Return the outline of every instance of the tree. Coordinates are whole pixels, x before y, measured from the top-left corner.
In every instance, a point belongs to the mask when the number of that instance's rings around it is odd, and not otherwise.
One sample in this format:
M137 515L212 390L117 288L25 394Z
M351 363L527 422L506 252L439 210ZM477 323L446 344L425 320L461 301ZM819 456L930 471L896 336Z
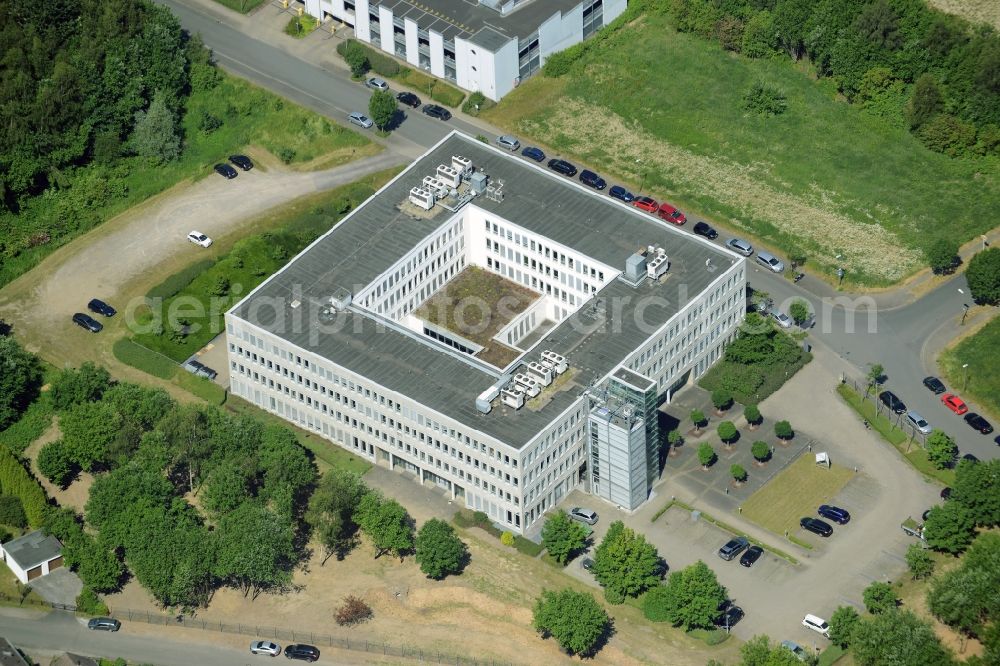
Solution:
M354 519L364 533L369 537L376 551L376 559L385 553L391 553L402 560L405 555L413 550L414 542L412 520L402 506L394 500L382 498L380 494L370 490L361 500L354 515Z
M789 422L784 420L775 423L775 427L774 428L776 436L780 439L786 441L790 439L794 436L794 432Z
M742 466L738 464L733 464L730 468L730 473L733 479L738 482L743 482L747 480L748 476L746 469Z
M934 273L950 273L954 271L955 266L959 251L959 242L952 237L941 237L934 240L925 252L929 265Z
M733 401L732 393L724 389L717 389L712 392L711 397L713 404L717 410L722 411L726 410L732 405Z
M675 625L679 625L686 631L697 628L711 629L720 616L719 608L727 598L727 590L719 584L714 573L703 561L700 561L670 575L665 586L656 589L654 594L643 608L648 617L664 618Z
M175 115L167 106L165 96L161 91L157 91L147 110L135 112L134 130L128 139L128 146L131 152L156 164L174 161L180 154L180 141L177 132Z
M719 437L722 442L728 445L736 439L738 432L736 427L732 421L722 421L717 427L717 432Z
M772 14L767 10L754 13L747 21L744 27L740 52L750 58L764 58L773 54L776 49L776 34Z
M375 90L372 94L369 101L369 113L374 123L379 129L384 130L391 124L398 109L398 103L390 91Z
M995 305L1000 303L1000 248L992 247L975 254L970 261L966 273L966 277L972 297L978 304Z
M752 429L759 425L762 419L761 412L756 404L749 404L744 409L744 417Z
M953 438L949 436L941 430L934 429L928 437L926 441L926 450L928 459L936 469L944 469L952 464L957 454L958 449Z
M810 313L808 303L801 299L797 299L789 305L789 313L795 324L802 324L808 320Z
M751 454L758 462L764 462L771 457L770 447L766 442L758 440L751 445Z
M578 552L585 548L587 532L583 525L569 518L568 514L561 509L547 517L541 533L543 546L552 558L560 564L564 564Z
M324 475L309 501L309 505L305 517L325 549L324 564L331 555L336 555L338 559L343 559L356 544L357 524L354 520L354 514L368 489L357 474L338 468L331 468Z
M914 543L908 546L905 556L911 575L914 580L918 580L928 578L933 573L934 567L934 561L930 554L919 544Z
M215 516L220 516L234 510L251 496L250 487L252 471L245 462L241 463L235 460L225 460L215 467L208 476L204 489L200 496L202 507Z
M949 653L940 643L929 622L922 620L909 611L892 610L886 613L865 618L858 622L851 636L851 651L859 666L879 666L885 664L905 664L909 666L945 666L952 663Z
M28 527L27 519L21 499L13 495L0 495L0 525L4 525L21 529Z
M294 528L289 519L276 513L258 502L249 499L230 512L221 516L215 534L216 550L215 575L242 591L245 597L250 596L254 600L263 591L284 586L291 580L291 568L295 561Z
M716 459L716 455L712 446L708 443L704 443L699 446L697 452L698 458L703 467L709 467Z
M64 444L63 440L59 439L46 444L38 451L37 462L39 470L47 479L57 486L65 488L75 476L78 468L72 460Z
M955 502L948 501L942 506L936 506L931 509L924 527L926 540L929 545L936 550L955 554L963 552L972 541L975 534L975 521L968 509L964 506Z
M884 375L884 367L880 364L874 363L869 365L869 369L866 376L867 384L866 397L869 390L877 390L877 388L882 382Z
M111 376L105 368L96 366L90 362L86 362L77 369L63 369L51 383L49 394L54 407L60 411L64 411L75 405L90 402L99 401L111 385Z
M1000 602L995 591L1000 588L1000 534L987 532L978 536L963 558L959 567L949 570L933 581L927 596L928 606L933 614L942 621L968 635L982 636L984 627L988 624L1000 620Z
M911 97L906 110L906 115L911 130L916 130L944 110L944 100L935 77L931 74L925 73L916 80Z
M109 404L102 402L86 402L72 407L62 415L60 422L66 454L73 463L86 470L90 470L109 461L110 447L119 435L122 427L123 419Z
M218 275L216 278L210 291L211 295L219 297L224 297L229 293L231 285L228 277L224 275Z
M565 652L586 656L593 654L609 627L609 618L604 610L591 594L565 589L558 592L545 590L536 601L533 610L533 622L535 629L545 636L553 636Z
M25 411L32 400L37 396L41 383L41 365L36 356L23 349L13 337L0 336L0 430L4 429L16 420Z
M608 601L615 604L623 603L625 597L635 597L659 582L660 561L656 548L647 542L644 536L627 527L620 521L615 521L609 528L607 533L595 552L593 571L595 578L605 589L605 596Z
M957 503L966 507L977 525L984 527L1000 526L1000 494L997 490L1000 485L1000 460L995 459L988 461L974 462L962 460L958 465L949 502Z
M783 646L771 644L769 636L764 635L758 635L749 640L741 646L740 651L741 659L740 666L801 666L802 663L797 656ZM709 662L709 666L713 666L713 662Z
M421 569L429 578L439 580L448 575L453 575L461 573L468 558L468 550L465 544L459 539L451 525L442 520L434 518L427 521L421 528L417 534L415 542L415 558Z
M683 445L683 437L679 430L670 430L667 435L667 442L670 448L674 449L682 445Z
M706 419L704 413L700 410L696 409L691 411L690 415L690 419L695 429L695 433L700 433L701 429L706 423Z
M863 591L863 601L868 612L874 615L885 613L896 608L899 600L890 584L885 582L878 581L874 581Z
M344 59L351 71L352 77L359 78L365 74L370 68L370 64L368 60L365 48L356 41L349 39L339 45L337 49Z
M847 648L851 641L852 634L857 624L860 620L860 616L854 608L850 606L840 606L834 612L829 622L830 626L829 630L830 640L835 644L843 648Z

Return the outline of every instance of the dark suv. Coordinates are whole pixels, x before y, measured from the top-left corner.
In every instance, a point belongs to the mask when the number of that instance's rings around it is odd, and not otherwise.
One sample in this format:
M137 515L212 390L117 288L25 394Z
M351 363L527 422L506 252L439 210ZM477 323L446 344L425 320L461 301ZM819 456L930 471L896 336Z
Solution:
M103 329L103 325L88 315L81 313L75 313L72 318L73 322L85 329L93 333L98 333Z
M694 225L693 230L695 234L703 236L708 239L714 239L718 237L717 231L705 222L701 221Z
M286 658L306 661L311 662L317 661L321 653L315 646L304 644L293 644L285 647L284 654Z
M251 160L246 156L242 155L229 155L229 161L239 167L244 171L248 171L253 168L253 164Z
M837 523L842 525L848 523L851 518L849 512L839 507L824 504L819 506L817 512L820 515Z
M96 298L90 300L88 304L88 309L93 312L100 314L107 317L111 317L115 315L116 311L113 307L102 301Z
M945 385L937 377L929 376L923 379L923 385L936 394L940 394L946 391Z
M425 115L445 121L450 120L452 116L448 110L440 106L432 104L427 104L422 109L422 111Z
M986 419L974 412L969 412L964 417L965 421L974 429L985 435L993 432L993 427Z
M594 172L586 169L580 172L579 179L583 184L598 190L603 190L607 186L606 181Z
M823 537L828 537L832 534L833 530L831 526L825 522L821 520L809 517L803 517L800 521L800 526L806 530L814 533Z
M719 557L724 560L729 561L733 559L749 546L749 543L747 539L743 537L737 537L727 542L718 552Z
M573 164L561 159L554 158L548 161L548 167L556 172L569 177L575 176L577 173L577 169Z
M904 414L907 410L905 405L895 394L890 391L883 391L879 396L879 398L884 405L897 414Z

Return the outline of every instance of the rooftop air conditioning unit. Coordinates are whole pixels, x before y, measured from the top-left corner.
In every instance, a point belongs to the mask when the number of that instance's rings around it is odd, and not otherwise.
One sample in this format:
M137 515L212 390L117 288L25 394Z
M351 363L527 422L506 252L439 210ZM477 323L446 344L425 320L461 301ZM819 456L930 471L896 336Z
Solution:
M552 382L552 369L539 363L532 361L527 364L527 374L535 379L543 386L549 386Z
M522 373L518 373L512 378L517 389L524 391L529 397L537 396L541 390L539 383L531 377Z
M436 174L438 178L446 183L450 187L457 188L461 182L461 177L459 172L451 167L446 165L439 165L436 170Z
M422 187L433 192L438 198L446 197L451 188L444 182L432 176L424 176L422 183Z
M647 276L654 280L658 279L668 271L669 267L669 260L667 255L663 248L655 248L656 255L647 261Z
M568 365L565 357L552 351L547 350L542 352L542 363L551 366L555 374L561 374L567 370Z
M452 156L452 168L462 176L466 178L470 177L474 170L471 160L461 156Z
M503 403L517 410L523 407L525 395L522 391L503 389L501 391L501 398Z
M435 203L435 194L425 188L415 187L410 189L409 197L409 201L415 205L425 210L428 210L432 209Z

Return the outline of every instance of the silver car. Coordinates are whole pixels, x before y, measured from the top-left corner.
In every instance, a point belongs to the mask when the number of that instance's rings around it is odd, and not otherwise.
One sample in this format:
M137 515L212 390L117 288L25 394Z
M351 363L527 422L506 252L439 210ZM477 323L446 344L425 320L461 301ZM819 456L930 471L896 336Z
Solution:
M360 112L354 112L349 115L349 122L366 129L371 128L374 124L372 120Z
M570 517L590 525L594 525L598 520L598 514L594 511L578 507L572 507L569 512Z
M366 80L366 86L373 89L383 91L388 91L389 89L387 82L380 78L374 77Z
M728 248L746 257L748 257L752 255L754 251L752 245L743 239L734 238L729 240L726 244Z
M513 136L507 135L501 135L496 138L496 144L500 147L510 151L516 151L520 146L519 140Z
M260 640L250 644L250 653L257 655L261 654L276 657L281 653L281 649L279 645L273 642Z
M932 432L932 428L929 424L920 414L912 410L906 414L907 421L922 434L928 434Z
M787 315L777 310L771 311L771 316L773 317L777 324L783 328L790 328L793 323L792 319Z
M758 263L766 267L770 270L776 273L780 273L784 271L784 264L772 254L761 250L757 255L756 260Z

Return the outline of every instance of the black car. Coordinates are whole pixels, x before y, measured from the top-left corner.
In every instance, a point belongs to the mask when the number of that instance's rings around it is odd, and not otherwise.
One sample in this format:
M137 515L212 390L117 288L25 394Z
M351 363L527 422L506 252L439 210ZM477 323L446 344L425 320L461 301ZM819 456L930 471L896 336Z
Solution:
M969 453L962 455L962 460L967 461L974 463L981 462L974 454Z
M723 611L716 621L716 625L723 628L729 629L736 625L745 615L744 611L738 606L727 602Z
M705 222L698 222L693 226L693 231L696 235L700 235L708 239L712 240L718 237L717 231Z
M228 179L232 179L236 178L238 174L236 170L231 166L227 164L220 164L215 164L214 169L215 171Z
M833 530L831 526L825 522L821 520L809 517L803 517L800 521L800 526L806 530L814 533L823 537L828 537L832 534Z
M397 100L404 105L413 108L419 108L423 102L414 94L409 92L400 92L396 97Z
M598 190L603 190L607 186L606 181L594 172L584 169L586 170L580 171L579 180L584 184Z
M890 391L883 391L879 396L879 398L883 404L896 414L904 414L907 410L905 405L895 394Z
M427 104L422 109L423 113L431 117L446 121L451 119L452 115L448 110L440 106L432 104Z
M733 559L743 551L750 545L748 540L744 537L736 537L727 542L718 552L719 557L726 561L730 561Z
M760 546L752 545L747 550L742 556L739 561L740 564L745 567L751 567L760 557L764 551Z
M524 156L534 160L534 161L539 162L545 160L545 156L544 152L540 149L536 147L525 147L521 153Z
M254 165L251 160L247 157L243 155L229 155L229 161L239 167L244 171L248 171L252 169Z
M820 515L842 525L848 523L850 520L850 515L848 511L838 507L824 504L819 506L817 512Z
M946 391L945 385L937 378L932 376L929 376L923 379L923 384L935 394L940 394Z
M584 558L581 562L582 568L588 571L592 570L594 565L594 561L590 558Z
M548 167L556 172L569 177L574 177L577 173L577 169L573 164L561 159L551 159L548 163Z
M973 412L969 412L964 417L965 421L973 428L983 434L987 435L993 432L993 427L987 420L978 414Z
M940 493L940 497L945 500L949 499L952 493L952 488L948 487L944 487Z
M306 644L292 644L285 647L284 654L286 658L313 662L319 659L320 653L319 649L314 646Z
M88 315L83 313L75 313L72 318L73 322L82 327L94 333L98 333L103 329L103 325Z
M93 312L100 314L107 317L111 317L115 315L116 311L113 307L98 299L92 299L88 304L88 309Z

